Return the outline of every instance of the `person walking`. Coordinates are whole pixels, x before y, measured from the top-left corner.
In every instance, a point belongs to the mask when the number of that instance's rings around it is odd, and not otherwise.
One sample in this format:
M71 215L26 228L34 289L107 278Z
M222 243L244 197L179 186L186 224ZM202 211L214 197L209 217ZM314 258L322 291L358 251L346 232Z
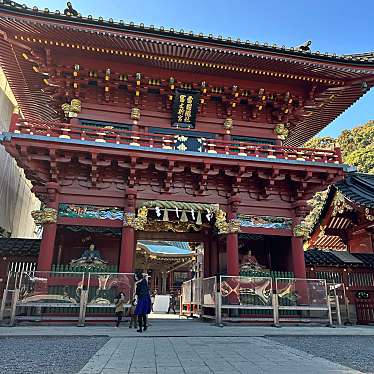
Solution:
M123 317L125 300L125 296L123 292L120 292L115 300L115 315L117 318L116 326L114 327L118 328L121 322Z
M138 324L139 328L138 328L137 332L142 332L147 330L147 316L151 311L151 300L150 293L147 280L141 272L137 272L135 275L135 285L136 289L135 293L137 297L137 303L134 314L138 316Z
M152 293L151 300L151 311L154 312L153 308L154 306L155 299L157 294L157 289Z
M173 310L174 314L176 314L176 298L174 293L171 293L170 296L169 305L167 314L171 313L170 312L170 310Z

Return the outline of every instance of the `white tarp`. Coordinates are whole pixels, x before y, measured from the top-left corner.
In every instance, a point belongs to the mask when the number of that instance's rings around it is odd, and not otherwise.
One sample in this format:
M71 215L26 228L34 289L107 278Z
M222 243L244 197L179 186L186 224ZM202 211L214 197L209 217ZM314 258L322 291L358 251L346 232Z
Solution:
M31 183L26 179L22 169L17 166L15 160L6 152L4 147L0 144L0 227L10 233L12 237L31 238L35 237L35 225L31 216L31 211L35 209L39 209L40 202L31 191ZM12 102L12 96L8 85L1 71L0 72L0 132L8 131L10 120L14 106Z
M153 306L153 310L155 313L159 313L166 312L168 311L170 299L170 295L155 295L155 300Z

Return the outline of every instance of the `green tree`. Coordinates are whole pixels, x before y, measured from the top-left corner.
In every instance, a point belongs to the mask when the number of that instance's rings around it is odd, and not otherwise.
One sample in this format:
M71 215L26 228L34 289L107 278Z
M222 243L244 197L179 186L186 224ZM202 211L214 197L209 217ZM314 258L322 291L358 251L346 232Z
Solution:
M313 138L304 144L305 147L312 148L330 149L338 145L341 149L344 162L351 165L355 166L359 172L369 173L374 174L374 120L372 120L363 125L357 127L350 130L344 130L336 139L331 137L317 137Z
M310 148L323 149L333 149L336 145L336 139L329 136L324 136L326 137L316 137L311 139L304 144L304 147Z
M369 121L368 123L349 130L344 130L336 139L331 137L315 137L305 143L303 147L312 148L331 149L338 145L341 149L344 163L355 166L359 172L374 174L374 121ZM313 208L302 224L304 228L303 232L305 232L304 238L307 239L310 233L310 232L319 216L327 196L327 190L321 192L317 192L314 197L307 203Z

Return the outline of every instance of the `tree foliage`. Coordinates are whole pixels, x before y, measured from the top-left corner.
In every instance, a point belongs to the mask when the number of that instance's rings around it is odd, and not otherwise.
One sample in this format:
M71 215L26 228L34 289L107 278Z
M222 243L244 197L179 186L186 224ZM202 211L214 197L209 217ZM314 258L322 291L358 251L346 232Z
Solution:
M337 146L341 148L343 160L344 163L355 166L359 172L374 174L374 121L372 120L363 125L357 127L350 130L345 130L336 139L328 136L324 137L317 137L313 138L304 144L304 147L310 148L331 149ZM327 190L321 192L317 192L313 198L307 202L313 208L309 214L305 219L303 223L305 227L305 239L309 237L310 232L319 216L324 205L325 200L327 196Z
M363 125L357 127L350 130L344 130L336 139L331 137L319 137L313 138L304 144L304 147L313 148L331 149L338 145L341 149L344 162L351 165L355 166L359 172L374 174L374 120L372 120Z

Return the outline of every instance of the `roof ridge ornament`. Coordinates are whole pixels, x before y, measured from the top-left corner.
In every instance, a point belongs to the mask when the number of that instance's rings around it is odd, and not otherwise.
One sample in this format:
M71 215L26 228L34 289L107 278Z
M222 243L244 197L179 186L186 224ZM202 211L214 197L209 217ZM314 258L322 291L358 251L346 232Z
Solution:
M78 12L74 9L71 3L72 2L67 2L67 7L64 11L64 15L69 16L76 16L74 17L78 16Z
M309 40L300 45L295 48L300 51L306 52L311 50L310 47L312 43L312 42L313 41Z

